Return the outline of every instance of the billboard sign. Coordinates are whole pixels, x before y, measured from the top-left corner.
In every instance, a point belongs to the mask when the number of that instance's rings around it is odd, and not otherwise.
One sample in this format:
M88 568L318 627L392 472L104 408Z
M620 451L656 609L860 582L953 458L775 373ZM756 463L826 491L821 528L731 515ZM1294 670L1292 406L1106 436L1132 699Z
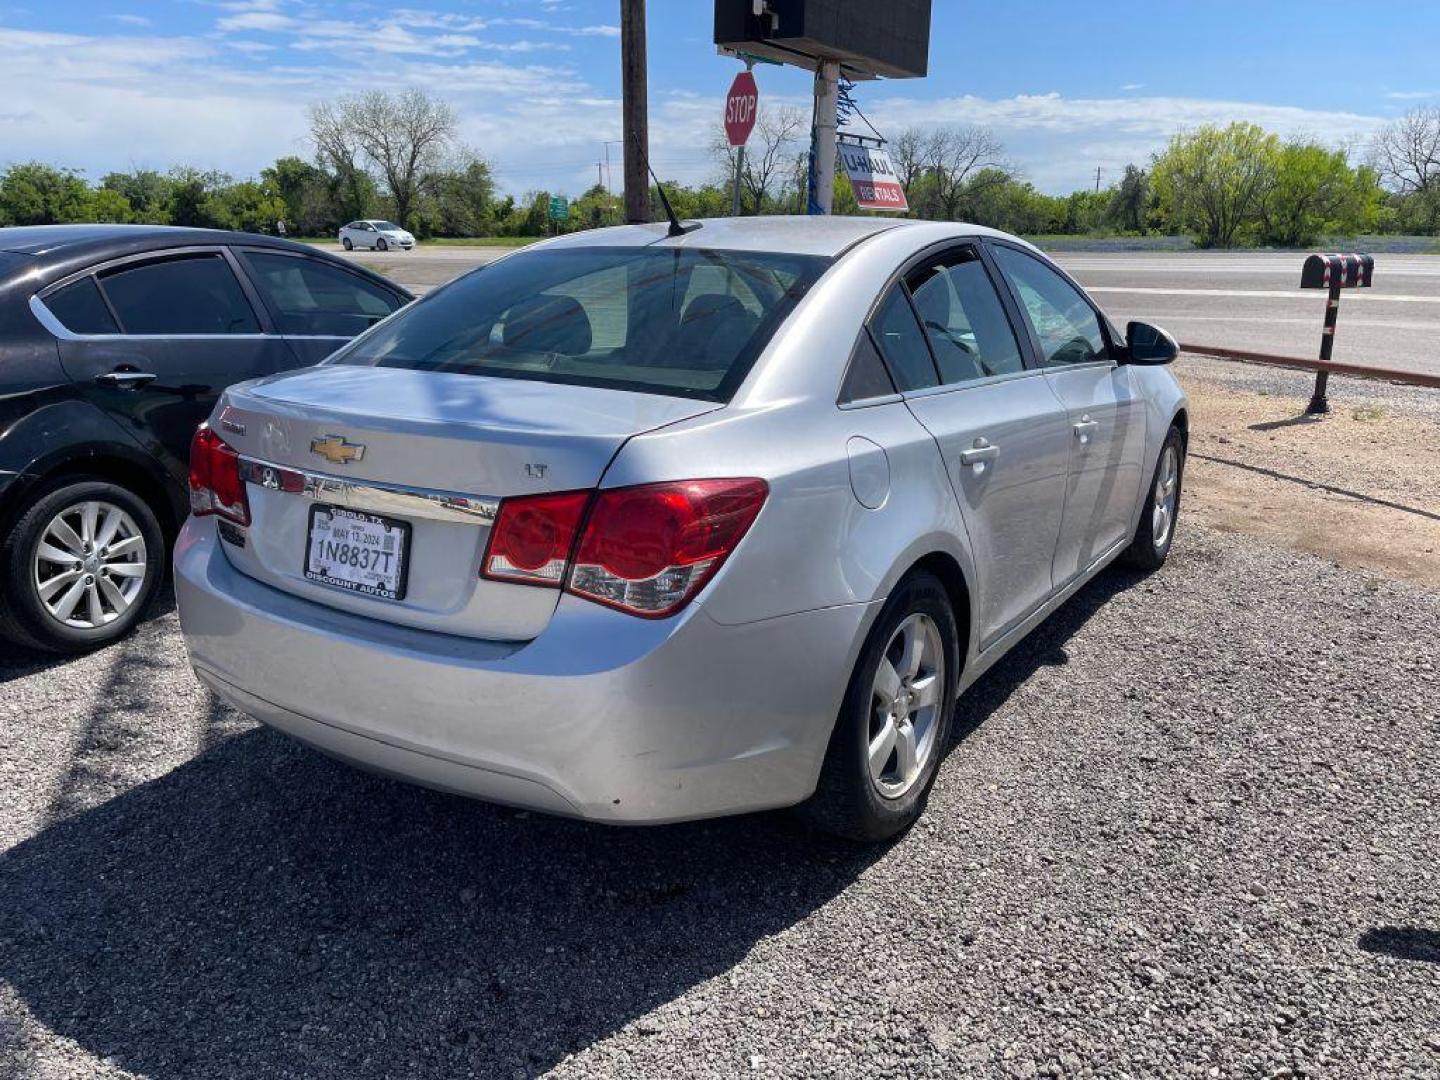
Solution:
M909 211L907 198L889 154L884 148L842 143L838 149L843 166L850 180L860 209L899 212Z

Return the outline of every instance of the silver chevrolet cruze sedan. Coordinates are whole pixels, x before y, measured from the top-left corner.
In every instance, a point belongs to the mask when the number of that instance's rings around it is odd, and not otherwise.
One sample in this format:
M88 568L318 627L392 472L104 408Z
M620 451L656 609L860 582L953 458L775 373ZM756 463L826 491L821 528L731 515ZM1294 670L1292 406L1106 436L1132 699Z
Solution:
M1176 353L1164 331L1134 322L1122 338L1082 290L1027 243L974 226L874 219L770 218L706 221L679 236L658 225L594 231L534 246L460 278L379 324L322 364L230 388L194 441L191 516L176 547L175 576L181 621L198 677L237 708L332 755L387 774L495 801L611 822L661 822L796 805L817 825L865 841L897 834L921 813L966 687L1114 558L1156 569L1173 543L1187 435L1187 402L1165 365Z

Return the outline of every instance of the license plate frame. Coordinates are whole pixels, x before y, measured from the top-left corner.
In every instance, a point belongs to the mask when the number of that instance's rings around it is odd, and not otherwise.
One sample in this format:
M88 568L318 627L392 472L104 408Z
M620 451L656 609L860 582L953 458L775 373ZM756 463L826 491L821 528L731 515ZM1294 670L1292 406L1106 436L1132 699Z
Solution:
M309 509L302 573L306 580L345 592L393 602L403 601L407 592L412 533L411 523L401 520L330 504L316 503ZM315 563L317 517L328 515L327 528L332 528L337 517L362 525L398 533L397 560L393 589L326 573L322 567L312 569ZM390 581L387 574L383 580Z

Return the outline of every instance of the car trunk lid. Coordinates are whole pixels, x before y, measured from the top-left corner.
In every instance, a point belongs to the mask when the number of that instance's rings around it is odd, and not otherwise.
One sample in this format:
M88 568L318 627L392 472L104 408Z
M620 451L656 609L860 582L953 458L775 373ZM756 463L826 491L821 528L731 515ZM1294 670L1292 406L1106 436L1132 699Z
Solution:
M236 568L270 585L344 611L445 633L502 640L528 640L544 629L554 609L559 592L481 579L478 568L500 498L594 487L627 438L719 408L715 402L603 388L473 375L340 365L305 369L228 390L215 417L215 432L243 458L252 523L226 550ZM394 545L395 562L376 577L315 560L350 554L323 543L335 536L360 542L363 531L366 543ZM370 580L380 591L349 591L333 581L336 573ZM311 531L319 528L321 549L317 556ZM384 594L392 585L404 593L396 599Z

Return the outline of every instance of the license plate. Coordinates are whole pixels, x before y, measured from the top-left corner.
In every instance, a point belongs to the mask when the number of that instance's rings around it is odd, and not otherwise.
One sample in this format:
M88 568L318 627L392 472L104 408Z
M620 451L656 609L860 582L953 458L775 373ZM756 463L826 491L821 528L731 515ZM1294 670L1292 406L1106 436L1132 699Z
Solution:
M409 523L339 507L316 505L311 508L304 575L309 580L345 590L390 600L404 599L410 529Z

